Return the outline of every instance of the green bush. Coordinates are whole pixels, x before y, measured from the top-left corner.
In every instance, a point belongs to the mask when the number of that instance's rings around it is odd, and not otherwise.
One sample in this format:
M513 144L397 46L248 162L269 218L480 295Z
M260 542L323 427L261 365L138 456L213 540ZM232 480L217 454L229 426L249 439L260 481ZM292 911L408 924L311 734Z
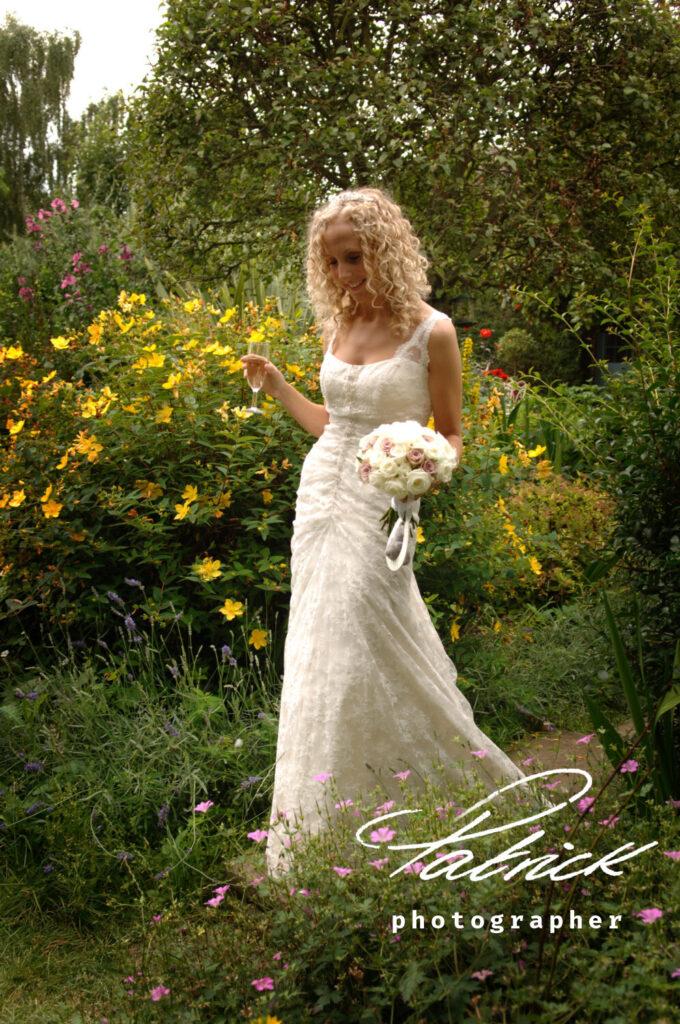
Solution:
M537 326L532 333L522 328L513 328L504 334L497 343L497 359L499 366L512 375L517 376L528 375L533 371L549 383L560 381L568 383L576 383L581 381L581 348L579 340L569 333L552 332Z
M271 774L276 742L276 718L271 696L277 688L270 661L251 651L234 659L235 640L204 652L180 645L180 657L163 636L132 631L122 600L111 601L111 618L119 623L109 641L96 640L88 651L82 643L65 651L45 644L31 674L18 676L0 704L0 835L4 912L53 911L84 924L98 920L112 904L131 907L156 888L167 899L198 886L205 873L214 873L226 846L237 850L247 824L265 814L271 802ZM199 810L209 800L217 810Z
M43 356L51 336L83 327L90 322L98 310L114 305L120 290L143 291L149 282L148 265L133 242L128 221L103 207L87 209L79 205L77 200L65 201L57 196L50 206L27 218L27 233L0 247L0 344L22 344L30 354Z

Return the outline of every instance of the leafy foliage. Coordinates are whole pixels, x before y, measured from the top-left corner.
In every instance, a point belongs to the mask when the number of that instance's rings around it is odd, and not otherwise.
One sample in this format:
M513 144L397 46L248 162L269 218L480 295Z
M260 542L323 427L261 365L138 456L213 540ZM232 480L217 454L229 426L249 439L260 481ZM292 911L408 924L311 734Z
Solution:
M63 144L63 137L67 119L65 107L80 41L78 32L71 37L53 33L40 33L8 15L0 29L0 177L7 191L0 209L0 241L10 239L14 231L22 233L27 210L45 200L47 196L64 187L68 171Z
M659 223L673 223L678 183L676 160L680 127L674 98L680 84L680 42L677 19L668 7L641 0L566 6L549 1L460 4L421 2L250 3L171 0L160 33L158 63L131 116L135 195L145 242L176 274L216 280L250 253L266 252L274 259L299 258L298 241L310 208L328 192L356 184L378 183L386 186L405 207L432 258L439 292L450 297L454 289L530 285L567 300L583 280L599 286L611 280L610 242L627 236L630 213L641 200L649 202ZM625 204L612 204L611 195L625 195Z

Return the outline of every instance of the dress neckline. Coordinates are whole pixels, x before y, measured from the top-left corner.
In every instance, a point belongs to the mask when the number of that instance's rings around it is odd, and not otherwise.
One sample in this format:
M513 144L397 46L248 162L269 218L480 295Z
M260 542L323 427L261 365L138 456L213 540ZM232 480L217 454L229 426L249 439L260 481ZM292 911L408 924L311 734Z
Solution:
M390 362L395 359L400 350L412 342L420 330L427 324L437 318L443 317L446 315L435 310L430 315L419 322L411 335L398 345L394 352L390 357L365 363L355 363L338 358L333 351L337 333L334 334L332 339L326 352L326 356L330 355L339 363L345 366L357 368L380 365Z

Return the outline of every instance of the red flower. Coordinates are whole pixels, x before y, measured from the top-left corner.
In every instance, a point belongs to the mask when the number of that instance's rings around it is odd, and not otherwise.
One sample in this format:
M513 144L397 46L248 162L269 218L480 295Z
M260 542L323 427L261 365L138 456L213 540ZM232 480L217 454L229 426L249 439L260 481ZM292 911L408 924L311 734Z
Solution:
M492 333L491 329L486 328L482 328L479 333L481 338L487 339L491 337Z
M483 371L483 375L491 375L503 380L509 380L509 377L502 369L498 368L493 370L489 369Z

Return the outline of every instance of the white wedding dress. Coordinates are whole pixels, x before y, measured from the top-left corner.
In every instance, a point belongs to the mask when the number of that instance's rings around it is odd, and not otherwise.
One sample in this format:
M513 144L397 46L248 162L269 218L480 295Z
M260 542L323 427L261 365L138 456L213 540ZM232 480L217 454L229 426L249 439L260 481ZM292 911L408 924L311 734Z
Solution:
M289 869L292 833L317 832L325 812L334 815L334 803L368 794L380 782L389 796L400 794L395 774L411 768L409 783L432 773L432 761L441 760L451 778L465 781L464 767L476 769L490 787L522 777L522 772L475 725L470 704L456 687L456 670L437 635L409 564L392 573L385 561L386 535L380 523L390 498L358 479L356 454L360 438L379 425L400 420L428 421L431 411L428 383L428 341L432 323L446 315L434 312L389 359L363 365L348 364L327 350L319 378L331 421L304 460L297 499L292 548L292 589L285 657L272 811L267 848L267 868L274 875ZM313 778L330 775L338 795L329 798L330 782ZM487 751L482 759L469 751Z

